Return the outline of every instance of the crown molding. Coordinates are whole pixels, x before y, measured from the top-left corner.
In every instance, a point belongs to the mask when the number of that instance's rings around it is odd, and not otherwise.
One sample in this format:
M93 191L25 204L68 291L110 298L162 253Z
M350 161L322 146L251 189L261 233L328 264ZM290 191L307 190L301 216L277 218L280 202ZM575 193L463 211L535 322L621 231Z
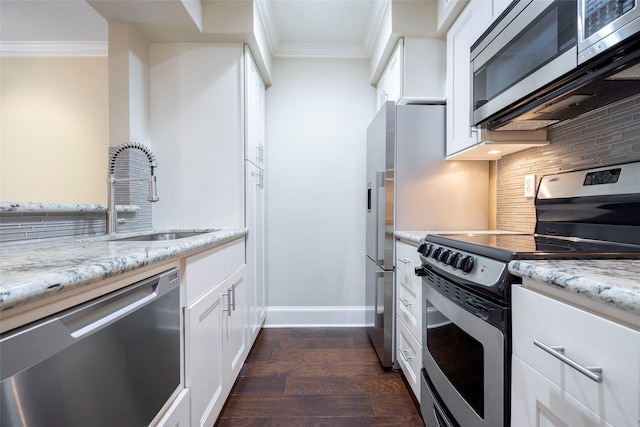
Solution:
M98 57L108 57L108 44L105 40L104 42L0 42L0 57L7 58L43 58Z

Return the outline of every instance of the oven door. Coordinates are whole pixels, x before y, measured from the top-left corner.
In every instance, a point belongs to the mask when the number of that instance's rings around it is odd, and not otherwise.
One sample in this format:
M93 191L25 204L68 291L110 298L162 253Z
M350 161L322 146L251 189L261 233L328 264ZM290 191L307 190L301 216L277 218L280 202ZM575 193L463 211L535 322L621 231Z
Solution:
M434 288L425 276L423 280L423 290L426 300L423 324L424 330L423 363L426 375L423 381L422 400L421 407L426 426L480 426L493 427L506 425L505 408L505 334L500 329L484 320L481 312L473 314L452 301ZM449 282L448 294L458 294L466 292Z

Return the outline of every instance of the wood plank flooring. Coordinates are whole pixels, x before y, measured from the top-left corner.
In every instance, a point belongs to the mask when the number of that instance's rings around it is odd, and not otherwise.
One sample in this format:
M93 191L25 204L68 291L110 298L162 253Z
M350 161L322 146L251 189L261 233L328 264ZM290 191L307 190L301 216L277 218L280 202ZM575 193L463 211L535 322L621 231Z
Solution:
M261 331L217 422L216 427L258 426L263 427L326 427L391 426L424 427L418 407L400 373L383 370L364 328L288 328L284 329L265 329Z

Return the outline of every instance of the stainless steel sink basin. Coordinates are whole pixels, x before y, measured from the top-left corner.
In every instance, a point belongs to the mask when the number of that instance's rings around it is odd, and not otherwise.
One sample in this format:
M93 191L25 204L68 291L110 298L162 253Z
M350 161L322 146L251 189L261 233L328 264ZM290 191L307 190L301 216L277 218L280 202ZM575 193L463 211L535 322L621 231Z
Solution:
M206 231L194 231L172 232L160 232L138 236L117 238L111 240L124 241L161 241L174 240L186 238L200 235L210 233L217 230L208 230Z

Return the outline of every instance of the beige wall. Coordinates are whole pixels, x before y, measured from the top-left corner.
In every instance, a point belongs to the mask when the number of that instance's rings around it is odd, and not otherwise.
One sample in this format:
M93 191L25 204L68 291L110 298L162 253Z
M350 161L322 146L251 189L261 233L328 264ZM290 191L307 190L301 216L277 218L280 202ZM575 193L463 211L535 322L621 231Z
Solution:
M104 58L1 58L0 65L0 201L76 203L106 203L106 180L109 141L108 88L108 59Z

